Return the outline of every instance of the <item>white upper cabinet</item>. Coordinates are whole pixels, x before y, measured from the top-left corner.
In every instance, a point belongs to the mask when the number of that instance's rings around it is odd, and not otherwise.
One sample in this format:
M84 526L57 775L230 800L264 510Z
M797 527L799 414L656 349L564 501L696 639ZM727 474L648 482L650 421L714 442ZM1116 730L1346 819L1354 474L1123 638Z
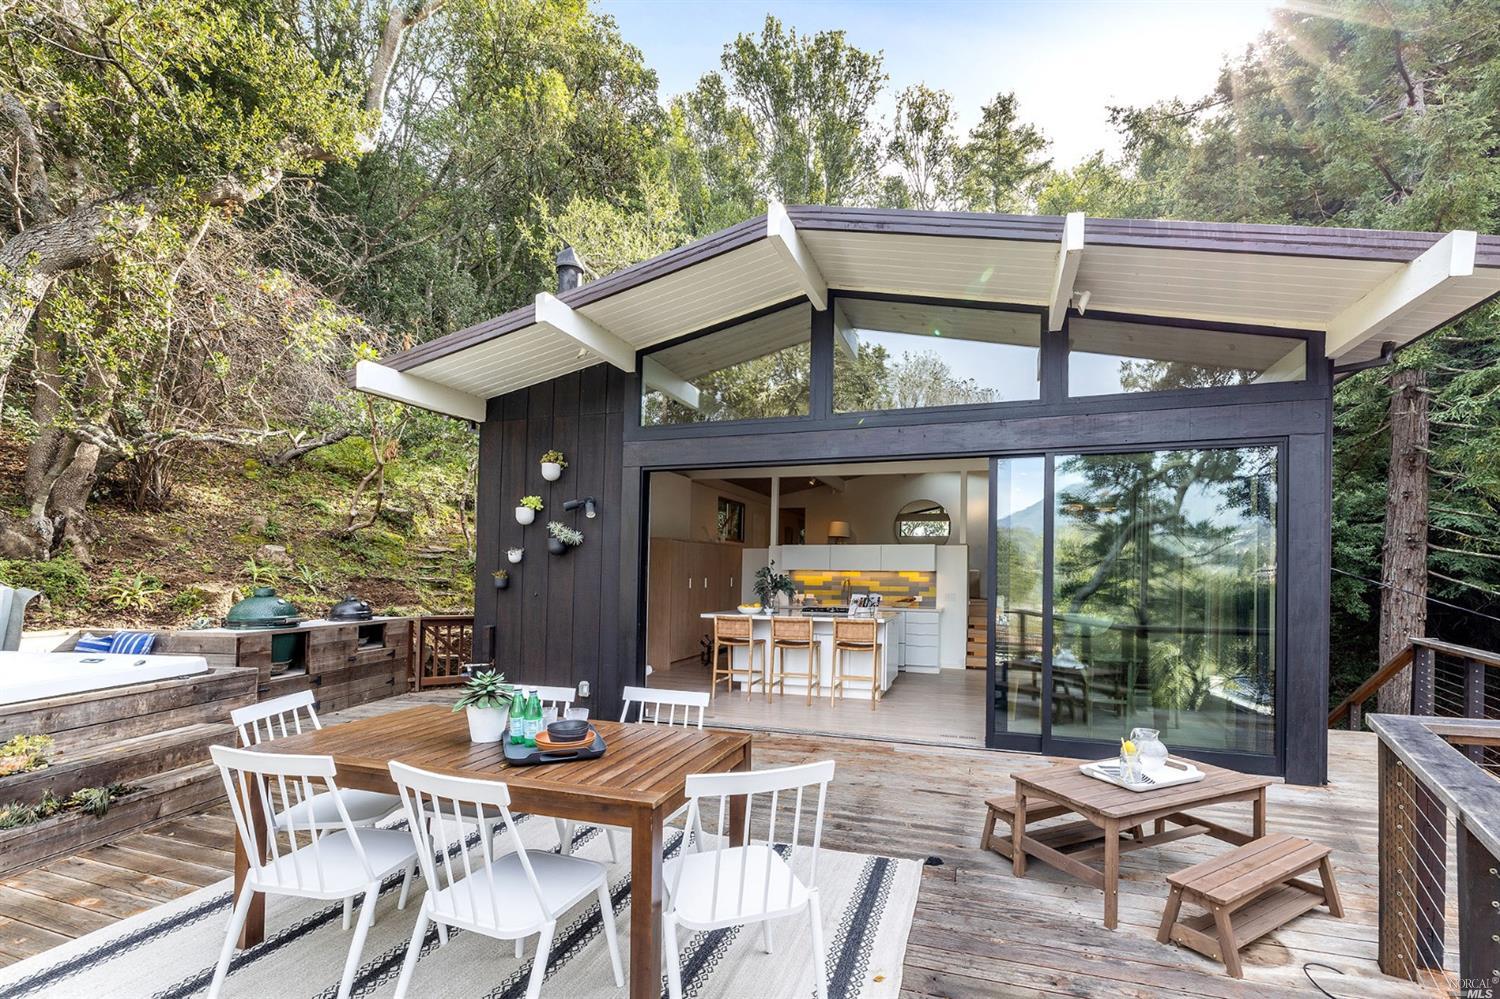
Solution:
M821 569L826 570L830 568L830 546L820 545L786 545L781 547L781 560L778 570L810 570Z
M873 545L852 544L846 545L829 546L829 568L839 570L879 570L883 568L882 551L883 546Z
M907 545L880 545L881 560L880 569L888 571L935 571L936 565L935 545L911 544Z

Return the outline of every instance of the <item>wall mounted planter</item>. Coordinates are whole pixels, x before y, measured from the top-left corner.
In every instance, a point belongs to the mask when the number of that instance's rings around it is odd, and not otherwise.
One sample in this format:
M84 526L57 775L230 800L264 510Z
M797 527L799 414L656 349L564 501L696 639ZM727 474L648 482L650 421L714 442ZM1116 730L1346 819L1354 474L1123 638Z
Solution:
M570 547L558 538L552 537L547 541L549 551L552 555L557 556L565 555L568 551Z
M542 477L547 481L557 481L561 476L563 467L560 463L554 462L541 462Z
M518 524L525 526L533 523L537 512L529 507L519 506L515 508L515 516Z
M512 564L518 564L522 562L524 555L524 549L507 549L507 559Z
M508 575L503 576L495 576L494 581L495 589L500 590L507 589L510 584L510 580Z

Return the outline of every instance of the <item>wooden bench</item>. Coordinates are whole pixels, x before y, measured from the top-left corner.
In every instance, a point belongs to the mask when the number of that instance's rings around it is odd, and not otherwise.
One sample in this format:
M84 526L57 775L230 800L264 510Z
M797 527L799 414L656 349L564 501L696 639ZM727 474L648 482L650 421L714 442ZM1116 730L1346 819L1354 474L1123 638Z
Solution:
M986 800L987 812L980 843L982 849L992 850L1007 858L1013 855L1013 826L1015 815L1015 797L1002 796ZM1034 837L1059 850L1097 841L1100 835L1099 828L1086 820L1060 825L1036 832ZM1071 809L1062 805L1037 803L1028 806L1027 825L1072 813ZM1011 828L1011 832L996 836L997 819ZM1129 831L1138 838L1143 834L1139 826Z
M1238 950L1313 908L1325 904L1333 916L1341 918L1343 913L1329 858L1330 848L1299 837L1280 834L1261 837L1215 858L1169 875L1170 893L1157 938L1161 942L1174 941L1211 958L1222 960L1229 975L1243 978ZM1205 914L1177 921L1184 899L1208 910ZM1319 868L1321 886L1298 878L1314 868Z

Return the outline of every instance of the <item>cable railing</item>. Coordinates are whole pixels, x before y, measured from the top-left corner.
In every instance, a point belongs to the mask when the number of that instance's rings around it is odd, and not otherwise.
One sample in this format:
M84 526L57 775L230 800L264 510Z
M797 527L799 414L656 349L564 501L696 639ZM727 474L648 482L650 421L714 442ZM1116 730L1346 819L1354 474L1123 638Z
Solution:
M1367 720L1379 739L1379 964L1383 973L1418 983L1441 995L1490 996L1500 984L1500 780L1472 755L1474 749L1489 752L1500 746L1500 719L1375 714ZM1437 679L1434 675L1431 706L1439 708ZM1449 710L1472 703L1468 698L1447 704Z
M1415 715L1449 718L1500 719L1500 656L1487 651L1424 638L1412 638L1408 644L1330 712L1327 723L1333 728L1346 721L1350 729L1361 729L1364 710L1380 691L1405 676L1409 691L1410 712ZM1494 750L1471 746L1469 754L1477 763L1500 764Z

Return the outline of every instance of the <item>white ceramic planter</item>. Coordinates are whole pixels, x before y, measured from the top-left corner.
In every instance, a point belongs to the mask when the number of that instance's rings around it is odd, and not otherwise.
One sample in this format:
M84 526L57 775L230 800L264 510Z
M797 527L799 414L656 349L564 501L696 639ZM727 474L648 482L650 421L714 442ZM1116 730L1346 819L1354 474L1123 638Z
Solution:
M472 743L499 743L507 731L509 708L479 708L471 706L465 709Z
M562 473L562 465L554 462L541 462L542 477L547 481L557 481L560 477Z
M515 552L507 551L507 559L512 564L519 564L522 560L524 556L524 552L518 551Z
M520 506L515 508L515 514L517 522L523 526L532 524L535 519L536 511L528 507Z

